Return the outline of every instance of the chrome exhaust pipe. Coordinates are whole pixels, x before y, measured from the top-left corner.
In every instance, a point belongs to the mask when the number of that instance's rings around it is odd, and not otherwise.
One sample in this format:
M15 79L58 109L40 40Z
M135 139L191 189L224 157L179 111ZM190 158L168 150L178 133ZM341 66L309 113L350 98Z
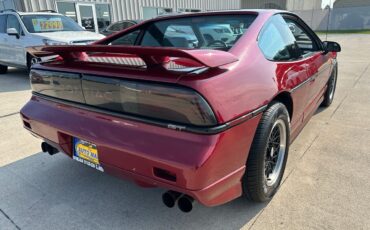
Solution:
M42 151L45 152L49 153L49 155L53 155L59 152L59 150L57 149L45 142L42 142L41 147Z
M178 200L178 206L181 211L186 213L191 212L193 208L194 198L191 197L187 195L185 195L181 196Z
M162 200L165 205L169 208L171 208L175 206L176 202L178 199L182 194L178 192L172 191L169 191L165 192L162 196Z

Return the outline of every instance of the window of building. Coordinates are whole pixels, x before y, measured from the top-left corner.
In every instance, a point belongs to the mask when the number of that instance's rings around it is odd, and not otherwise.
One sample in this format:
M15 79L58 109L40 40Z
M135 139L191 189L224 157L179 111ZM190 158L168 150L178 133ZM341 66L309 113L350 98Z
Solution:
M0 15L0 33L6 33L6 15Z
M283 7L275 3L266 3L266 5L265 3L263 7L260 8L269 9L279 9L281 10L285 8L286 7Z
M264 27L259 38L258 43L261 50L265 56L268 60L279 61L283 61L295 59L301 55L297 46L296 41L287 24L281 15L274 15L271 19Z
M77 22L77 17L76 12L75 3L71 2L57 2L57 6L58 12L73 19L73 20Z
M73 20L77 22L87 30L93 31L101 31L108 27L111 23L111 13L109 4L89 4L69 2L60 1L56 3L57 5L58 12L73 19ZM96 30L95 19L96 19L98 29ZM95 12L92 10L95 6ZM79 11L75 8L79 7Z
M173 12L173 9L171 8L163 8L147 7L143 7L143 18L145 19L149 19L154 18L158 16L168 14Z
M96 10L96 14L98 26L99 31L103 30L108 27L111 23L111 19L110 8L109 4L96 4L95 6Z

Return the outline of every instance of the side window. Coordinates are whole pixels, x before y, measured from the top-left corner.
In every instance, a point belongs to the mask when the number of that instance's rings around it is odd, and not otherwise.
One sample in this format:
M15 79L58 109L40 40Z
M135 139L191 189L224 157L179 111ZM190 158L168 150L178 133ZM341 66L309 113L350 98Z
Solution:
M121 37L116 39L109 44L113 45L127 45L131 46L135 45L135 43L140 33L140 30L137 30L125 35L124 35Z
M0 33L6 33L6 15L0 15Z
M258 42L260 48L263 53L268 60L278 61L282 61L293 60L299 58L301 54L297 46L296 41L287 24L281 15L274 15L270 20L263 28L259 37Z
M7 29L11 28L15 28L18 32L19 33L21 34L21 29L19 21L17 17L13 15L8 15L7 20Z
M314 40L314 39L311 38L308 32L304 30L304 28L295 21L291 19L285 19L286 23L287 23L289 28L291 32L295 38L297 45L304 55L305 54L316 51L318 50L317 46Z

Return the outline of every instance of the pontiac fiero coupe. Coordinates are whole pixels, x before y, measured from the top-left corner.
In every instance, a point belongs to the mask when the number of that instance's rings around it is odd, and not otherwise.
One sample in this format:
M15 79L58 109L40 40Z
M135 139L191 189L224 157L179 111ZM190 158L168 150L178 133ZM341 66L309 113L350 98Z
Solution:
M319 106L329 107L333 100L337 78L337 52L341 51L340 44L333 42L323 42L297 15L283 11L267 10L251 11L237 11L214 12L165 16L149 20L87 46L46 46L33 52L36 57L30 75L33 93L31 100L20 110L24 127L43 140L42 150L51 154L62 152L82 163L104 172L120 177L129 179L144 187L161 187L167 190L162 197L164 203L169 207L177 205L184 212L191 211L195 200L206 206L221 205L243 195L253 201L262 202L269 200L276 193L281 182L288 156L289 146L312 116Z

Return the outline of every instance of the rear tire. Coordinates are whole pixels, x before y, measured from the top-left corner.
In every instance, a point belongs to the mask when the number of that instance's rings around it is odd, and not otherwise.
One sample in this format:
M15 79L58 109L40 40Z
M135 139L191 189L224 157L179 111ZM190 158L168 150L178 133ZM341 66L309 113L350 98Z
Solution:
M0 74L6 74L8 70L8 66L0 65Z
M289 114L284 104L275 101L267 110L263 115L256 131L255 136L250 151L246 166L246 172L243 178L243 190L248 199L257 202L264 202L270 200L278 190L284 172L289 150L290 124Z
M323 107L328 107L332 104L334 97L336 88L337 80L337 75L338 69L336 65L333 70L332 74L328 81L327 85L327 89L324 95L324 99L321 105Z

